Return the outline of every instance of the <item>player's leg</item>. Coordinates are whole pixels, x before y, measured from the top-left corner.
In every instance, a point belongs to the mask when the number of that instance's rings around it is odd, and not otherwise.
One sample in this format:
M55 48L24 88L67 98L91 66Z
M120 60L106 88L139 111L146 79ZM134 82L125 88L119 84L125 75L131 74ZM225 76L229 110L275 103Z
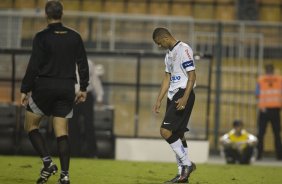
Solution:
M178 155L175 155L176 159L177 167L177 171L178 171L175 177L168 182L178 182L180 176L181 176L183 165L181 161L181 160ZM186 154L188 158L188 160L189 160L191 164L190 167L192 166L193 169L190 170L194 170L196 169L196 165L190 161L188 155L188 148L187 143L185 137L182 137L181 140L183 146Z
M185 139L184 138L184 133L187 129L187 123L191 113L194 101L194 92L191 99L189 96L191 102L189 104L184 110L180 111L177 110L176 105L177 105L174 101L183 96L184 90L180 89L175 95L173 99L166 105L168 105L165 117L163 122L161 126L161 134L164 139L169 143L172 149L175 153L178 160L177 164L178 163L180 163L181 167L181 173L180 175L175 182L179 183L183 182L187 182L190 174L194 169L195 171L195 164L192 163L189 159L187 155L187 152L184 147L185 145L187 150L187 144ZM188 108L191 108L188 113L187 110ZM173 182L171 181L177 178L175 178L169 182ZM182 141L182 137L183 139L185 141Z
M184 135L183 133L181 137L180 135L180 138L182 142L183 146L187 156L188 156L188 149L187 142L184 136ZM180 175L182 170L182 164L180 159L176 154L176 158L178 169L178 175ZM188 158L190 161L189 157Z
M241 154L241 157L239 161L240 164L250 164L250 161L252 156L254 152L254 147L252 146L247 145L246 148L244 148Z
M235 164L237 159L238 159L239 155L238 157L238 153L237 150L232 148L232 147L228 145L229 146L225 146L224 149L224 154L226 161L227 164Z
M177 181L177 180L179 177L181 173L182 167L181 168L182 164L182 163L178 155L176 154L175 153L176 159L176 160L178 172L176 176L167 182L172 182ZM166 114L170 114L167 112L172 108L174 108L172 103L174 102L172 101L168 99L167 98L166 110ZM164 121L163 122L162 126L168 125L168 123ZM160 132L161 134L163 133L161 132ZM170 132L171 134L171 131Z
M258 135L257 133L258 143L257 147L258 153L257 158L258 160L262 158L264 143L264 137L266 130L268 119L268 117L267 112L264 112L260 111L258 117Z
M177 131L179 136L181 139L188 161L188 167L184 166L184 168L182 165L182 173L183 173L183 169L185 171L182 175L182 178L189 177L192 172L196 170L196 165L190 160L188 152L188 148L186 139L184 135L186 134L184 133L190 130L187 128L191 113L192 113L193 108L195 99L195 95L193 91L191 91L190 95L187 102L185 109L183 110L181 120L180 119L181 124L178 129Z
M275 109L271 109L271 111L269 115L272 126L272 128L274 136L274 140L276 152L276 157L278 160L282 160L282 150L281 139L280 132L281 128L280 121L280 109L276 108Z
M59 181L59 183L63 184L67 184L70 183L69 180L69 173L70 153L70 148L68 136L68 119L66 118L58 117L54 117L53 120L53 126L56 138L57 138L57 141L58 153L60 161L61 169L61 173Z

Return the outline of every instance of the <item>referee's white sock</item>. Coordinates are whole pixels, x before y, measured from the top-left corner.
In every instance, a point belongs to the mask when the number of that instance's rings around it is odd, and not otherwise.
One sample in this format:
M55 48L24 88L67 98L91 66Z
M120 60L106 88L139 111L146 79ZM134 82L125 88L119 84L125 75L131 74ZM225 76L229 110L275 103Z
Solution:
M178 140L170 144L171 148L172 148L176 155L179 159L181 161L181 165L188 165L190 161L188 159L186 152L184 148L181 140L179 138ZM190 164L191 166L191 163Z

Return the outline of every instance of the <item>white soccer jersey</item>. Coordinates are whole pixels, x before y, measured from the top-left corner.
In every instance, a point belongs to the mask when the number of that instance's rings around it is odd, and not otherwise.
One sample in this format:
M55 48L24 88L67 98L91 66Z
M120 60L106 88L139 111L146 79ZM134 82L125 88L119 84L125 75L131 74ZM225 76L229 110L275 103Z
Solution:
M187 84L188 78L187 72L190 71L195 70L195 64L193 58L193 52L190 46L183 42L178 41L172 50L168 50L165 57L165 67L166 65L165 71L171 74L170 85L168 92L168 99L172 99L174 95L178 90L180 88L185 89ZM194 87L196 86L196 82L195 81Z

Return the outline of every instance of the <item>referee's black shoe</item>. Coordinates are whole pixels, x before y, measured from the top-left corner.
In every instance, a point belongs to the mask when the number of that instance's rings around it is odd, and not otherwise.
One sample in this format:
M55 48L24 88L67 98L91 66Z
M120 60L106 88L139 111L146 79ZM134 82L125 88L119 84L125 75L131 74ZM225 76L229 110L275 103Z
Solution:
M41 169L40 176L36 183L39 184L43 184L47 182L50 176L55 174L58 170L57 166L55 164L51 163L50 164L48 167L44 167Z
M59 179L57 184L70 184L69 176L67 175L62 175L62 173L60 178L61 179Z

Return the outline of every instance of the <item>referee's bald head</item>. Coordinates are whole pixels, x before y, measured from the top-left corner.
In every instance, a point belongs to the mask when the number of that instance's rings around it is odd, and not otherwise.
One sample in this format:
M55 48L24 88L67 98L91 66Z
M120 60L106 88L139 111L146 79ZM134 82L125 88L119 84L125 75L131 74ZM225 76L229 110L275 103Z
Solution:
M166 37L170 37L172 36L170 32L169 33L168 29L161 27L156 28L153 32L153 36L152 34L153 41L154 40L158 38Z

